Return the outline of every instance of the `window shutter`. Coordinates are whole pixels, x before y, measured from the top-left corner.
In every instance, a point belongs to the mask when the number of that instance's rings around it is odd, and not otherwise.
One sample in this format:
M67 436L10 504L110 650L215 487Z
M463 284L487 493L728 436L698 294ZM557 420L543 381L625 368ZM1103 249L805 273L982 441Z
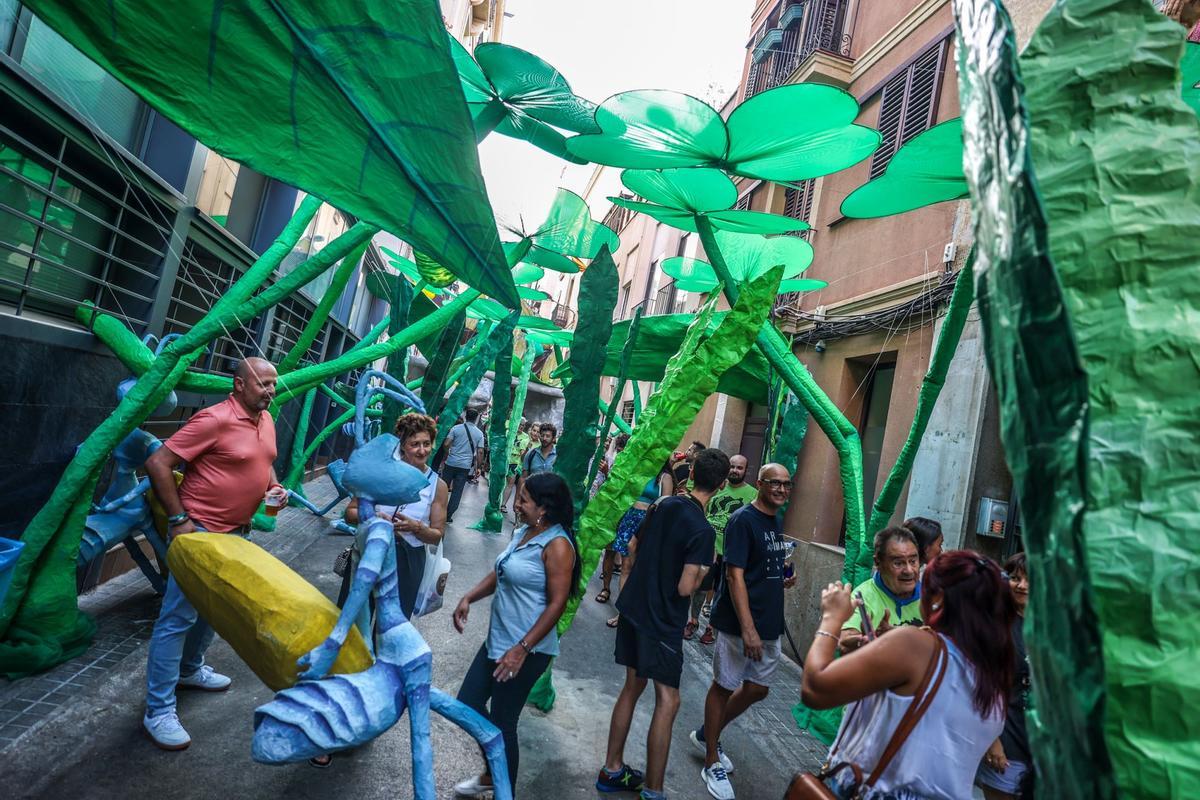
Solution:
M751 198L752 192L748 192L740 197L735 205L735 209L740 210L750 210Z
M789 187L785 189L783 214L788 217L804 221L812 224L811 214L815 192L815 179L808 179L799 183L800 188L793 188ZM799 231L792 234L807 239L811 231Z
M870 170L870 178L875 178L882 174L898 146L903 118L904 104L909 74L907 70L886 83L882 92L878 129L882 136L882 142L873 157Z
M899 147L932 126L936 118L936 112L945 65L944 61L948 41L943 40L924 52L910 65L885 85L882 91L878 129L883 138L871 162L870 179L881 175Z

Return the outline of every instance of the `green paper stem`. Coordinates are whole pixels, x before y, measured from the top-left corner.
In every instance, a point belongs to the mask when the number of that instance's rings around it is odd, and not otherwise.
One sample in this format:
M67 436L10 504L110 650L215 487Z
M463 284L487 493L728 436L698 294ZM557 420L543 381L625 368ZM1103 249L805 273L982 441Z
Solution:
M514 328L520 315L519 310L513 312L489 331L478 334L479 344L467 358L464 368L457 386L451 394L438 418L438 430L433 452L438 452L450 430L469 403L470 398L505 342L511 342Z
M601 405L603 419L600 430L601 435L592 457L592 463L586 483L589 490L595 479L604 450L604 445L614 421L619 420L621 424L619 428L626 434L632 434L632 429L617 414L627 379L627 375L633 351L636 345L641 319L643 315L643 307L639 306L635 311L624 343L613 397L607 407Z
M305 453L305 443L310 423L311 415L317 393L315 388L309 390L305 395L303 406L293 434L291 449L289 470L283 481L283 486L289 489L296 490L300 487L304 466L307 461Z
M516 429L517 424L509 425L510 411L512 403L512 373L513 337L509 336L494 358L491 416L489 444L492 455L488 480L488 501L481 519L471 527L484 532L501 532L503 520L500 510L500 505L508 473L509 455L511 451L508 432L510 428Z
M393 288L393 292L390 302L388 332L389 338L398 335L407 325L413 300L420 293L420 289L415 291L402 276L397 276ZM404 348L389 355L386 361L385 372L400 383L404 383L407 377L409 348ZM396 421L403 411L402 405L393 398L385 397L383 403L382 430L387 431L394 431Z

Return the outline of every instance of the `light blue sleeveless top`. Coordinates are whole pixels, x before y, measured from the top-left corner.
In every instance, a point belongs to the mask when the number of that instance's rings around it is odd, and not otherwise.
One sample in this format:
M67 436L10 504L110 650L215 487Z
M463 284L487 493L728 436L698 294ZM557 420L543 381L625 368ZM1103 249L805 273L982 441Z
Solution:
M545 565L542 559L544 548L555 538L568 536L562 525L554 525L518 548L528 526L522 526L515 530L507 548L496 560L497 589L493 597L487 647L488 659L498 660L528 633L547 606ZM556 628L552 627L549 633L536 644L528 642L533 652L558 656L559 644Z

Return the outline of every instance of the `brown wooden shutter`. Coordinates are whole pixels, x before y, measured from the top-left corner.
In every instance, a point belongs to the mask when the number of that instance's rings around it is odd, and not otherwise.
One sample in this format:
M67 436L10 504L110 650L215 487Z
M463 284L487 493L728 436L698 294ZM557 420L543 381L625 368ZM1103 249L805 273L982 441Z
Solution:
M870 175L872 179L882 175L891 158L901 146L934 125L944 72L948 40L943 40L923 53L885 85L882 91L878 129L883 138L871 162Z

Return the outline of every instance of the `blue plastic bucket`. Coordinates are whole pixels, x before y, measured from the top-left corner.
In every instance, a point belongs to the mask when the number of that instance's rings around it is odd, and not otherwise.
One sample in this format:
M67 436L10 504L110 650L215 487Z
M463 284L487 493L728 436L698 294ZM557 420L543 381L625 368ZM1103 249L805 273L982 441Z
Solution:
M2 605L12 580L17 562L25 543L16 539L0 538L0 605Z

